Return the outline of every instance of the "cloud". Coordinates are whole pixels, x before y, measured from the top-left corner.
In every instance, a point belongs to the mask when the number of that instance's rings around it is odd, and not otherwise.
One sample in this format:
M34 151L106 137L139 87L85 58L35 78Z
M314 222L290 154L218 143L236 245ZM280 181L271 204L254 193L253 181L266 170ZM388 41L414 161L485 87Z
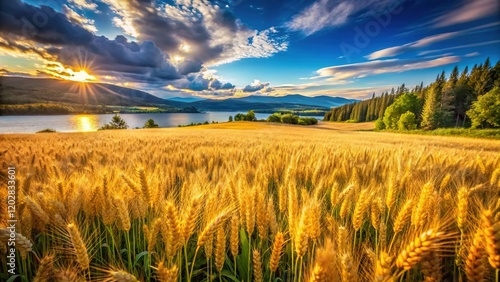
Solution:
M406 52L416 49L428 46L437 42L452 38L460 34L460 32L447 32L449 33L444 33L426 37L416 41L405 44L400 46L396 46L383 49L369 54L366 58L373 60L388 57L393 57Z
M89 31L85 29L80 25L72 23L62 14L56 12L51 8L47 6L36 7L22 2L19 0L14 0L10 1L6 1L0 5L0 32L5 39L10 34L19 36L45 44L68 45L82 45L87 44L93 39L94 35ZM39 18L47 18L43 21L39 20L30 22L28 19L36 19Z
M178 89L185 89L195 91L202 91L209 90L207 91L226 90L231 90L235 88L234 84L228 83L223 83L209 72L205 71L203 72L190 74L180 79L171 82L172 86Z
M243 92L254 92L259 91L269 86L271 84L268 82L264 82L266 83L261 82L258 80L254 80L254 82L249 85L248 85L243 88ZM270 91L265 91L268 92Z
M488 16L497 15L500 7L498 0L473 0L475 1L462 0L462 3L459 8L443 15L437 18L433 21L435 27L444 27L468 22L488 17Z
M431 68L458 62L460 58L456 56L448 56L430 60L411 60L407 59L403 60L396 59L378 60L360 63L335 66L320 69L317 72L320 77L326 77L330 80L344 80L352 78L361 78L363 77L386 73L394 73L412 70Z
M234 88L233 84L220 82L214 78L206 79L203 74L195 75L204 69L202 61L194 59L188 59L172 60L169 54L160 48L155 42L150 40L132 41L121 35L112 40L104 36L97 36L82 26L81 17L67 6L62 6L65 14L59 13L46 6L37 7L23 3L18 0L14 0L0 6L0 48L17 54L38 56L47 62L61 63L65 68L77 71L81 69L90 69L93 73L103 76L115 77L132 82L139 82L144 81L161 85L169 82L179 80L178 84L185 84L186 89L202 89L213 90ZM37 26L24 19L30 19L37 13L47 15L47 21Z
M285 24L291 31L301 31L307 36L311 35L324 29L343 25L356 15L358 19L368 15L372 15L387 11L391 11L403 1L393 0L319 0L314 3L292 18L293 19Z
M98 31L94 24L94 20L86 18L80 15L66 5L62 5L62 12L65 14L69 21L75 24L79 24L80 25L89 31L95 33Z
M354 8L354 4L346 2L342 2L335 6L334 1L326 0L320 0L312 5L301 13L293 18L287 25L292 31L303 31L307 36L325 28L337 26L344 24L355 9Z
M87 0L69 0L68 2L77 6L78 8L83 9L93 10L97 8L97 4L90 2Z
M253 30L247 27L228 10L204 0L197 1L179 0L171 4L157 4L152 1L128 0L117 1L111 0L103 0L113 11L118 16L113 19L114 24L122 29L128 34L142 41L147 40L154 41L161 50L172 55L179 55L182 46L190 46L189 51L181 54L188 60L200 61L207 66L213 66L231 62L245 58L260 58L269 57L276 53L284 51L288 48L286 37L273 27L263 30Z
M466 57L473 57L478 56L481 54L478 52L471 52L473 53L469 53L464 56Z
M433 50L429 50L420 52L418 55L425 55L438 52L453 50L460 49L475 47L488 45L493 44L495 44L500 45L496 43L500 43L500 40L492 40L490 41L475 43L467 44L456 46L455 46L444 48Z
M11 71L7 69L3 68L1 68L0 71L0 76L7 76L24 77L33 77L33 75L29 73L23 72Z

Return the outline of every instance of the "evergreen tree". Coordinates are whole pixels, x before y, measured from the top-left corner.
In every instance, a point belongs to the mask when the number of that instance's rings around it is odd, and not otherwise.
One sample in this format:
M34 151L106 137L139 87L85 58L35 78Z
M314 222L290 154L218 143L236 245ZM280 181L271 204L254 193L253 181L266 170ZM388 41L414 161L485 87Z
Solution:
M108 124L103 125L100 129L100 130L119 129L127 129L128 127L127 123L117 114L114 115L112 119Z
M450 75L447 86L450 88L454 88L456 85L458 81L459 71L457 66L455 66Z
M438 95L436 87L434 86L428 91L424 104L422 115L422 120L421 127L428 130L431 129L435 129L437 126L437 115Z

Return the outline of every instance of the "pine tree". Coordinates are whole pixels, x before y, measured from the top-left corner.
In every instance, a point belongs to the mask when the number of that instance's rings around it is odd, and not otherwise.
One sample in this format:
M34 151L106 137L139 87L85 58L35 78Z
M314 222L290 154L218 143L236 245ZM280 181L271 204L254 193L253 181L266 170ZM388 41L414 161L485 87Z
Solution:
M427 96L426 96L422 113L422 120L421 127L427 130L434 129L436 128L437 123L436 118L437 106L437 102L438 98L437 95L437 91L435 87L433 87L428 91Z
M455 66L450 75L450 77L447 84L448 87L453 88L455 87L458 81L458 79L459 71L457 66Z

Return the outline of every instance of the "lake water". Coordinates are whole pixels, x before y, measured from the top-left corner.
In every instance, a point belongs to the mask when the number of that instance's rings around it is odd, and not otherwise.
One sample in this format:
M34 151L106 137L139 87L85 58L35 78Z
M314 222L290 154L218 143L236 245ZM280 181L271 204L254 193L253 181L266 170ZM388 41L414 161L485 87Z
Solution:
M98 115L60 115L38 116L0 116L0 133L33 133L48 128L52 128L59 132L80 132L95 131L103 125L111 121L113 114L102 114ZM140 114L119 114L126 121L130 128L142 128L148 119L152 119L161 127L176 127L179 125L186 125L192 123L202 123L206 121L227 122L229 116L233 116L239 113L246 113L244 112L209 112L205 113L162 113ZM271 114L256 114L256 119L265 119ZM315 117L320 119L323 117Z

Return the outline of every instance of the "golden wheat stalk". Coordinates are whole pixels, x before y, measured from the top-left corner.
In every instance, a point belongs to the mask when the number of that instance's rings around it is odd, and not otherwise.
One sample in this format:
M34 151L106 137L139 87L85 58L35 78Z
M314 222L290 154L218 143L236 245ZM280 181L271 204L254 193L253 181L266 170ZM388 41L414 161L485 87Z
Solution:
M216 237L215 257L215 261L216 269L220 274L224 265L225 256L226 248L226 238L225 231L222 227L217 230Z
M454 242L451 240L445 240L452 237L452 234L446 234L438 230L430 229L416 237L404 247L397 257L396 262L396 266L405 270L408 270L412 268L417 264L425 257L429 255L431 251L438 250L436 249L447 247L447 245L451 245Z
M493 215L491 210L484 210L481 216L482 222L482 226L484 234L485 246L486 252L488 255L488 260L491 266L496 269L500 269L500 222L493 222Z
M284 245L285 241L284 240L284 236L282 232L278 232L275 237L274 240L270 258L269 262L269 266L271 271L274 272L277 270L282 253L282 249Z
M214 234L214 232L220 228L232 214L230 210L226 210L221 212L210 221L206 224L202 231L200 232L198 237L197 246L198 248L202 247L207 239Z
M230 224L230 249L231 253L234 258L238 255L239 249L239 239L240 241L239 232L239 220L237 215L236 214L232 216Z
M108 276L106 280L104 281L109 282L139 282L139 281L134 275L127 272L123 270L113 270L108 272Z
M437 251L431 251L423 260L421 263L421 270L424 275L425 280L423 281L430 282L438 282L442 281L442 265L441 258Z
M177 265L173 265L170 269L165 267L163 262L160 262L156 268L157 275L156 276L159 282L174 282L178 280L178 269Z
M66 226L66 229L69 235L70 240L76 256L76 261L80 266L84 270L88 269L90 265L90 260L87 248L81 235L77 227L74 223L71 223Z
M46 255L41 259L37 270L33 279L33 282L47 282L51 280L54 272L54 265L53 267L54 260L54 256L52 255Z
M467 188L463 187L459 189L457 197L458 201L457 206L457 224L459 228L459 229L464 230L465 224L466 226L468 212L469 198L469 194L470 194Z
M382 251L377 259L375 263L374 280L374 281L379 282L385 282L389 281L392 277L392 271L394 258L390 256L385 252Z
M413 201L414 200L411 199L407 200L403 206L399 211L394 222L393 226L393 230L395 234L401 232L407 223L409 222L411 215Z
M186 217L184 219L185 223L182 232L183 239L185 244L188 242L196 227L196 223L198 218L199 211L202 203L202 199L201 195L199 195L192 198L191 201L190 205L186 213Z
M78 271L72 268L64 268L62 269L58 269L56 272L55 281L62 282L82 282L86 280L79 276Z
M465 273L468 281L472 281L479 282L485 281L486 268L485 265L486 253L484 247L484 239L482 230L478 229L473 236L472 241L469 247L468 254L465 260Z
M253 281L258 282L262 282L263 280L262 264L261 255L258 249L254 249L252 253L253 271Z
M421 226L425 221L426 217L426 207L428 203L429 199L433 193L434 188L431 183L427 182L423 187L418 200L417 204L413 210L411 221L412 225L416 226L417 227Z
M368 208L369 200L368 193L366 189L365 189L361 191L361 192L356 203L353 215L352 222L354 230L357 231L360 229L362 224L363 224L366 212Z

